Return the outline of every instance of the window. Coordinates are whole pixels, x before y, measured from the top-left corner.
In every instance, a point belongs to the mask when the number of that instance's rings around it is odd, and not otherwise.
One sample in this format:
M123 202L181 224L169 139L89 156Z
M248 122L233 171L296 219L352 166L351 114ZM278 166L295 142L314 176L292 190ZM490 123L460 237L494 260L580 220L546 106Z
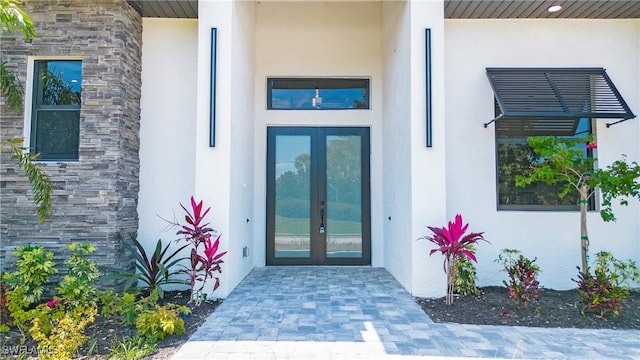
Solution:
M549 185L543 182L533 183L525 187L516 187L515 182L516 175L526 175L530 170L530 166L539 160L527 143L527 138L530 134L508 131L496 126L497 176L498 210L579 210L578 202L579 198L578 194L570 193L562 199L558 195L563 184ZM592 133L591 119L587 118L577 120L573 135L563 137L574 138L581 138ZM586 142L582 147L588 156L592 156L592 150L586 148ZM590 211L596 207L592 200L589 205ZM546 135L555 135L551 133Z
M369 109L369 79L333 78L268 78L267 83L267 109L288 110L334 110L357 109Z
M635 117L608 75L604 68L486 68L487 77L495 95L495 118L484 124L485 128L495 122L497 170L497 209L530 210L575 210L579 208L578 195L571 192L563 199L558 196L563 184L549 185L542 183L534 183L522 188L515 186L515 180L518 175L526 175L531 169L531 165L540 161L527 144L527 137L536 136L552 136L576 139L592 134L592 121L599 119L619 120L606 124L607 127ZM584 151L586 156L592 156L592 150L586 148L586 142L579 150ZM595 209L595 201L591 200L589 210Z
M82 78L81 61L77 60L36 60L34 64L34 76L32 106L31 133L31 151L40 154L39 160L51 161L62 160L78 160L81 95L81 82Z

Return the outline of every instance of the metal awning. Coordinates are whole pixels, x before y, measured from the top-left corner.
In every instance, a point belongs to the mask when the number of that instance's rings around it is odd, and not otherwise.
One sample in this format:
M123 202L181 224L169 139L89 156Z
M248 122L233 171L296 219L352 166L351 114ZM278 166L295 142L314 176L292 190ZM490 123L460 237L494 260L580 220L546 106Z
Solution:
M497 105L497 117L485 124L485 127L496 120L500 130L512 133L525 133L529 135L574 135L580 118L595 118L620 119L608 125L634 118L634 115L603 68L486 68L487 75L494 92Z

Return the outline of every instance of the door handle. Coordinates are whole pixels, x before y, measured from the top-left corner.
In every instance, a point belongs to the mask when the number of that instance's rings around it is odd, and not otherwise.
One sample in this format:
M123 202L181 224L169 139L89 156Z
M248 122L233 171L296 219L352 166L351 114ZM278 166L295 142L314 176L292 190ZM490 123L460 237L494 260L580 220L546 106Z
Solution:
M320 212L321 214L321 220L319 230L320 235L325 233L324 218L324 208L321 208Z

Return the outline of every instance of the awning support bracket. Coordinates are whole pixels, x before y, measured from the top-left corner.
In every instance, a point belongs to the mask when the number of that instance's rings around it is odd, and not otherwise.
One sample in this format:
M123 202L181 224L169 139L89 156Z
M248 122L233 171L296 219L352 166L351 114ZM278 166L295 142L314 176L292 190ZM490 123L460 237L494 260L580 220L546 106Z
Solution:
M484 129L485 128L489 127L487 126L494 122L498 120L504 116L502 114L498 116L492 120L488 122L483 124L484 125Z
M608 128L612 126L626 121L632 119L636 117L637 116L632 117L623 119L610 123L606 123L606 128Z

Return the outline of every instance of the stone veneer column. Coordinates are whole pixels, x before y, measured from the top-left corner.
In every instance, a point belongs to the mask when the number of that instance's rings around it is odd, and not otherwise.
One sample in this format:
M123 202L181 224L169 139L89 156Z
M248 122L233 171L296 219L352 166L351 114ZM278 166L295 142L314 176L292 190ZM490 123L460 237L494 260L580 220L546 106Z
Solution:
M138 226L137 203L139 184L139 144L142 24L140 15L124 0L96 0L87 2L68 0L24 0L21 7L32 17L38 36L30 43L25 43L19 33L0 38L2 60L16 73L26 89L28 57L37 56L43 59L70 56L81 58L83 75L81 108L79 161L49 162L42 165L54 182L53 211L45 224L38 225L28 181L6 153L2 154L0 176L0 270L13 261L12 249L23 244L40 244L55 252L59 266L66 257L66 245L72 242L90 242L98 248L93 257L99 264L130 268L133 260L116 239L116 233L128 234L136 231ZM24 112L16 113L7 107L2 99L1 104L0 136L5 139L25 136Z

